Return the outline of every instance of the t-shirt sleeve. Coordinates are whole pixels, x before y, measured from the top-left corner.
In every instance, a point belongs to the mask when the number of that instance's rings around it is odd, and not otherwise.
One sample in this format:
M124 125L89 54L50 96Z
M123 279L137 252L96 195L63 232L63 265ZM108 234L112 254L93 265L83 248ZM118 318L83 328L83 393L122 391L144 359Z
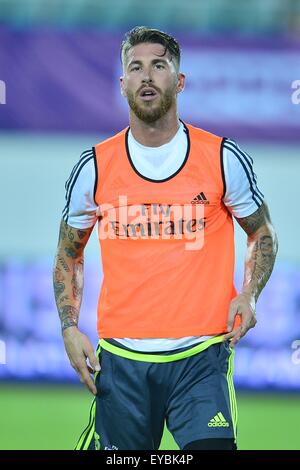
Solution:
M94 194L96 182L96 163L93 150L87 150L81 154L80 158L76 165L74 166L68 179L65 184L66 193L65 194L66 204L62 212L63 219L67 224L75 228L82 229L90 228L94 226L98 218L96 214L97 208L94 198Z
M223 198L224 203L235 218L247 217L255 212L262 204L264 200L264 196L258 187L257 182L257 178L253 168L253 159L246 152L242 150L236 142L230 139L224 139L223 146L223 165L225 189L225 194Z

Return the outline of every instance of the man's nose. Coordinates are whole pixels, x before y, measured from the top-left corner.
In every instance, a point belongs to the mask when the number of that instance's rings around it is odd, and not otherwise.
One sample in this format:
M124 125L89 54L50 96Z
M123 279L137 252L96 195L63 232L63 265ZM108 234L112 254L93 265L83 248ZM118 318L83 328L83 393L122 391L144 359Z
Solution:
M153 81L150 77L146 77L142 79L142 83L148 84L153 82Z
M145 70L142 78L142 82L145 83L151 83L153 81L152 78L151 73L147 70Z

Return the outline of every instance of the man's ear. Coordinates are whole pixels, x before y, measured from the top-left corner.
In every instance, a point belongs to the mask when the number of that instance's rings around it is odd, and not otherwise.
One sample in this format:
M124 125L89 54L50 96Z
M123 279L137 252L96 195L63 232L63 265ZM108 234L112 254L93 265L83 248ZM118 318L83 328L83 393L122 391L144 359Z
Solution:
M126 93L124 85L124 77L122 77L124 76L120 77L120 86L121 94L125 97L127 96Z
M183 91L185 86L185 74L181 73L179 73L178 76L177 89L177 93L179 93Z

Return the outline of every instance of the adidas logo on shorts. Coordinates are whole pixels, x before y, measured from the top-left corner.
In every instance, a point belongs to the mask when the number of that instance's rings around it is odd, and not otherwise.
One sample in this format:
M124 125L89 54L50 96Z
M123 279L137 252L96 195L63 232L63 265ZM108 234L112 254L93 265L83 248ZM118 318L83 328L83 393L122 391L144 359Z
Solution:
M222 413L220 412L212 418L208 423L208 427L229 427L229 424L225 419Z

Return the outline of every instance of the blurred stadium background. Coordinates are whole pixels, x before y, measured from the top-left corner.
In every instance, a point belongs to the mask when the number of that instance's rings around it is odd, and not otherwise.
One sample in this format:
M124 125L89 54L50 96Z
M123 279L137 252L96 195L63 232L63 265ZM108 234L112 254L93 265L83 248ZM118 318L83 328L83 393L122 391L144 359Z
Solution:
M299 427L300 413L300 280L299 220L300 128L300 0L250 0L246 2L227 0L153 0L149 3L132 0L0 0L0 163L1 185L0 306L0 449L71 449L87 421L90 396L80 384L65 355L52 290L52 264L58 236L58 227L64 203L64 183L81 152L127 125L127 107L119 92L118 78L120 74L119 46L125 32L135 26L143 24L165 30L179 39L182 45L182 69L187 75L186 89L179 101L181 118L207 130L236 139L253 157L260 184L270 207L280 244L277 264L270 281L259 300L257 308L258 324L237 347L235 373L239 410L239 448L244 449L300 449ZM101 280L100 256L95 233L86 252L86 281L80 325L96 344L96 303ZM236 283L241 286L246 239L236 226ZM167 430L161 447L165 449L177 448Z

